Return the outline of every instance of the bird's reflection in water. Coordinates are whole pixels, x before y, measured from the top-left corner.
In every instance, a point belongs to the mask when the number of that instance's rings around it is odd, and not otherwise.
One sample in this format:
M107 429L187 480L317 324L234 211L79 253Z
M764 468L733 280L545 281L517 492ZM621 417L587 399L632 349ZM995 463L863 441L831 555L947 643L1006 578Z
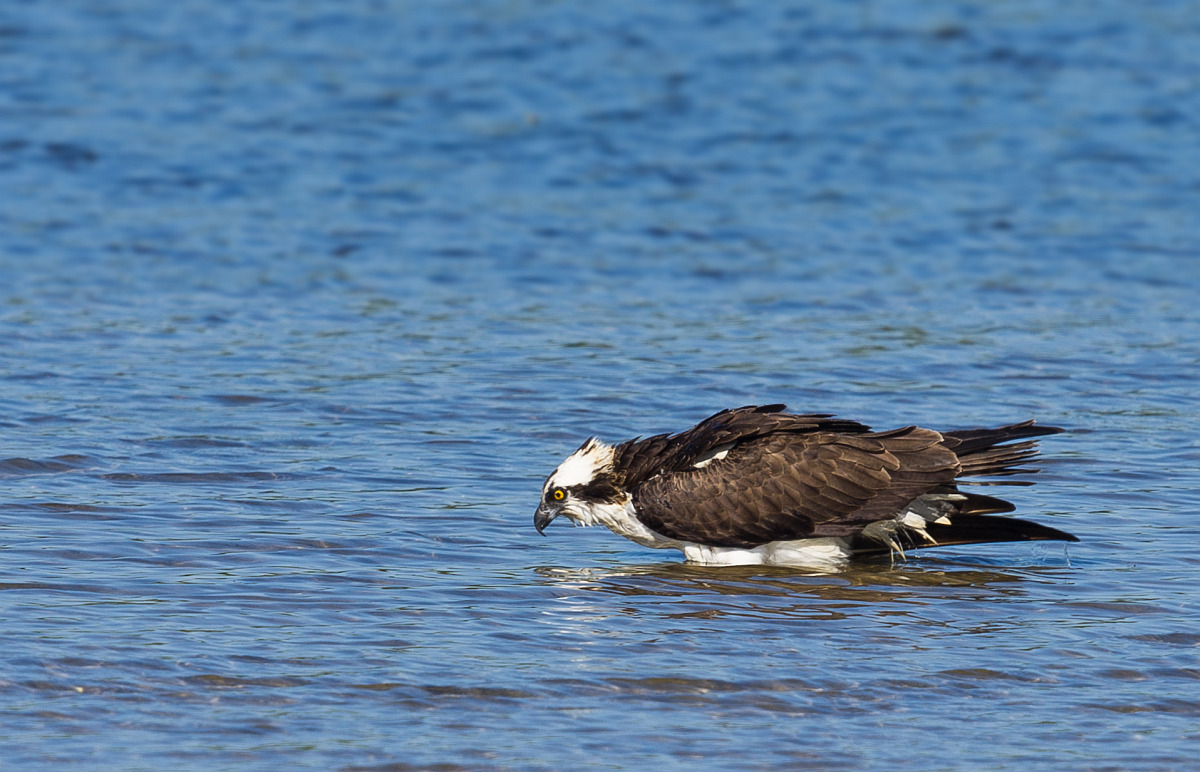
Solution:
M579 568L539 567L534 570L546 582L575 592L589 592L670 600L692 599L709 608L718 605L727 612L736 607L730 596L745 596L744 600L758 599L752 606L760 613L765 606L787 614L805 610L807 615L827 616L832 609L869 604L925 604L947 599L1010 599L1022 596L1026 586L1046 581L1062 568L1044 567L999 568L929 558L894 566L885 558L875 561L866 561L836 573L758 566L732 567L711 567L669 562L624 566L617 568ZM786 601L803 601L797 605Z

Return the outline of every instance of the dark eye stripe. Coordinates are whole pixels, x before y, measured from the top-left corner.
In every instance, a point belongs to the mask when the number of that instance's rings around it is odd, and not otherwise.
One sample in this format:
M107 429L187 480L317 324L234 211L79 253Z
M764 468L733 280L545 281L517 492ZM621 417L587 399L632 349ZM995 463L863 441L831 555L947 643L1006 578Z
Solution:
M620 491L614 480L606 475L594 480L579 490L578 495L585 500L608 501L614 501L620 498Z

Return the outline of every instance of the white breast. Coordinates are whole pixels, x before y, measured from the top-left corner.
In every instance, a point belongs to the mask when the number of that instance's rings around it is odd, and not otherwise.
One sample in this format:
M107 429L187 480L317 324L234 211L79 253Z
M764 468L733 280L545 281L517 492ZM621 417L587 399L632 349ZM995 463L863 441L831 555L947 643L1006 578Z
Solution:
M655 548L682 548L683 543L669 538L655 532L644 525L636 516L636 512L631 499L627 497L624 503L609 504L605 503L587 504L578 507L572 518L581 525L587 526L597 524L604 525L615 533L630 539L644 546Z

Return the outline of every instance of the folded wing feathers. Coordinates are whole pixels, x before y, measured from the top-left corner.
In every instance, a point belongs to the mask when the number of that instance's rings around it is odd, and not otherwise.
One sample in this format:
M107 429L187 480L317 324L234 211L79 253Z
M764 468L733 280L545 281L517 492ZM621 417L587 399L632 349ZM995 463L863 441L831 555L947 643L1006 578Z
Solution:
M880 436L855 437L820 431L803 434L771 434L733 448L727 456L701 468L655 476L635 491L635 506L645 525L667 536L723 546L752 546L769 541L824 535L831 527L841 535L862 527L870 519L894 515L910 501L935 485L951 482L958 467L954 455L938 444L941 436L928 430L909 429ZM890 513L874 515L876 507L891 507ZM671 501L687 501L687 506L672 507Z

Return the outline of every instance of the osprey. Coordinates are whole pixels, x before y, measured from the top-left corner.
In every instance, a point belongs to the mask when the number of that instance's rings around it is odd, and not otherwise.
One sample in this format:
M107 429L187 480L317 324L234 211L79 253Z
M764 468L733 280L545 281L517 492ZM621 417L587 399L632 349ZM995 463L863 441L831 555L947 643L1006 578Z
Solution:
M1036 426L1033 420L997 428L943 432L912 426L883 432L826 414L789 415L779 404L722 410L685 432L634 439L614 446L590 437L547 478L533 522L540 534L560 514L580 525L600 524L644 546L680 549L688 562L712 565L779 565L838 568L854 556L886 552L903 557L905 548L1030 540L1079 541L1073 535L1028 521L991 515L1016 509L1009 501L959 489L959 482L980 485L1032 485L1026 481L988 479L971 483L970 478L1001 478L1038 471L1022 466L1038 453L1032 438L1063 432L1059 427Z

